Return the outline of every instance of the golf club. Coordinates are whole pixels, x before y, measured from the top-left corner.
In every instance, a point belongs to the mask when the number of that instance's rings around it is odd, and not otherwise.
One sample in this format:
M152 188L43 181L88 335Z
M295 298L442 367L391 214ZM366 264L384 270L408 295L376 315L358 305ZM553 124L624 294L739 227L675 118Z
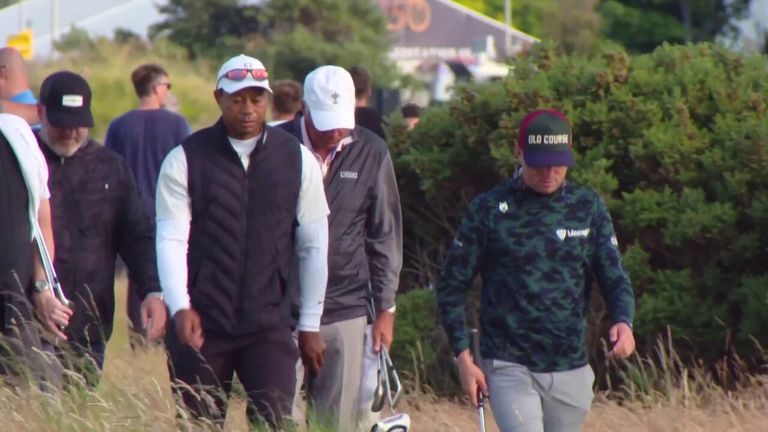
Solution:
M389 355L386 346L382 344L378 353L378 362L377 385L374 391L373 402L371 408L373 412L378 412L383 409L386 401L388 400L393 416L380 420L371 427L370 432L408 432L411 424L410 417L404 413L397 413L396 408L397 404L402 393L402 386L400 380ZM376 315L372 298L369 298L368 309L375 322Z
M65 306L71 307L70 302L66 297L59 282L57 275L43 236L38 222L35 219L33 226L35 239L37 243L39 253L46 277L49 284L49 288L54 296Z
M479 330L474 328L470 330L470 342L471 342L473 361L477 367L481 367L480 343ZM481 389L478 386L477 393L477 399L480 428L481 432L486 432L486 425L484 411L484 396Z

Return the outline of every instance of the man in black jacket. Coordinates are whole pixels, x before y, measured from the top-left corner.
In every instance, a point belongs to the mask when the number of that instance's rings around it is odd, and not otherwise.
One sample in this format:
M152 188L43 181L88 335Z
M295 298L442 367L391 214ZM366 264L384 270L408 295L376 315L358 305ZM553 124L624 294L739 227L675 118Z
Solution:
M90 110L91 90L85 79L75 73L64 71L49 75L42 83L38 108L42 129L37 137L47 162L50 174L51 206L54 222L54 238L57 251L54 264L66 296L73 302L74 313L65 333L72 350L100 370L103 366L105 348L112 331L114 311L114 287L116 254L120 255L137 281L142 301L142 317L145 322L149 339L157 339L163 334L166 318L166 312L157 275L154 241L154 226L143 205L132 174L125 162L117 154L88 138L89 129L93 126L93 117Z
M370 285L377 314L372 330L372 349L378 352L382 344L389 348L392 342L396 292L402 261L402 222L399 195L392 162L385 142L371 131L355 124L355 88L351 74L339 66L322 66L309 74L305 79L304 116L279 126L296 137L312 152L323 171L326 196L331 210L329 222L329 273L321 330L327 349L316 354L305 350L303 359L310 372L309 393L314 406L322 418L330 418L336 430L353 430L358 422L357 399L369 396L358 394L363 371L369 290Z

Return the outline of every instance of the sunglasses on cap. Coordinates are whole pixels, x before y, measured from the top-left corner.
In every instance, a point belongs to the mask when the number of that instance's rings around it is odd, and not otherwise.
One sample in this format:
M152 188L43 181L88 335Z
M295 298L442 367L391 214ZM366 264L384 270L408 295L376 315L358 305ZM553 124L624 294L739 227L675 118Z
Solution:
M264 80L268 78L268 72L264 69L248 69L240 68L230 70L223 75L222 78L226 78L232 81L242 81L246 79L249 73L254 79L259 81Z

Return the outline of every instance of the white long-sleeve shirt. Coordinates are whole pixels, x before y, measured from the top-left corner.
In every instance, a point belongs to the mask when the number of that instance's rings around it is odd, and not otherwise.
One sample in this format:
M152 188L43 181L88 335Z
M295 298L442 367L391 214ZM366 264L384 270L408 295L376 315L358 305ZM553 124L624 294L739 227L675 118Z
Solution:
M187 160L182 146L177 146L167 156L162 164L158 180L156 198L157 242L158 272L163 293L172 317L179 310L191 308L188 288L187 256L191 217L191 201L188 191L188 175ZM303 145L301 149L302 165L301 182L297 208L296 250L299 260L299 281L301 293L301 306L298 327L299 331L319 331L328 274L327 260L328 252L328 218L329 210L325 196L322 173L313 156ZM230 144L240 157L243 166L247 171L250 155L258 141L259 137L243 141L229 137Z
M48 186L48 166L30 127L21 117L0 112L0 132L4 135L17 159L29 194L29 210L30 226L34 227L37 222L40 202L50 198L50 192ZM30 240L34 237L34 228L30 233Z

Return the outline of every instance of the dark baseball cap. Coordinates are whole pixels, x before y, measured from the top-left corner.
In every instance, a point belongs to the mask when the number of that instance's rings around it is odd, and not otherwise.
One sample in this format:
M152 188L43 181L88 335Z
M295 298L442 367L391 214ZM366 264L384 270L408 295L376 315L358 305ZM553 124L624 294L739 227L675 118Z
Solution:
M90 87L83 77L75 73L67 71L62 71L51 74L43 81L40 91L40 102L46 109L46 115L49 123L53 126L59 128L68 128L83 127L92 128L95 123L90 109L92 96Z
M567 117L559 111L552 109L541 109L528 114L523 120L519 129L518 146L522 153L525 164L530 167L539 168L553 166L563 166L572 167L576 164L572 148L572 132Z

